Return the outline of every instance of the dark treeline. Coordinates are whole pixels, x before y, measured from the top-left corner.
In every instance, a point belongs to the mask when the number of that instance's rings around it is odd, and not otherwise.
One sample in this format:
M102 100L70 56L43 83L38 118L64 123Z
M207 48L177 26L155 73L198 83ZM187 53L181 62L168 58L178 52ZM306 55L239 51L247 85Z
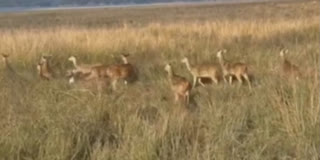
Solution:
M137 4L150 3L169 2L184 1L188 2L193 1L200 1L198 0L0 0L0 7L48 7L67 6L87 5L108 5L127 4ZM199 0L202 1L209 1L207 0Z

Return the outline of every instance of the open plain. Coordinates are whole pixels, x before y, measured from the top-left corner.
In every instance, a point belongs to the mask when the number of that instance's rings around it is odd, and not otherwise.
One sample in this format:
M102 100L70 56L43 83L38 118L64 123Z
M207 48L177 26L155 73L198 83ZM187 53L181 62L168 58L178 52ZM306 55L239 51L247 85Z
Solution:
M186 5L174 5L94 9L83 9L5 13L0 13L0 54L9 54L8 63L0 62L0 160L22 159L53 160L103 160L107 159L132 160L194 160L198 159L217 160L247 159L258 160L318 160L320 153L319 59L320 47L320 18L319 1L296 1L227 4L214 5L209 3ZM231 86L221 80L218 84L207 82L204 87L198 84L190 93L190 104L186 106L175 102L165 70L165 64L170 63L174 72L192 82L192 76L180 59L187 57L192 65L206 63L219 63L216 54L221 48L228 51L223 55L227 61L244 63L248 65L252 88L245 84L239 87L236 80ZM138 69L138 80L125 86L121 80L117 85L117 89L113 91L109 85L101 91L94 88L84 89L78 83L70 85L65 75L67 70L74 68L68 58L74 55L81 64L113 64L122 63L120 53L130 54L128 61ZM282 60L279 54L282 49L288 49L287 60L299 67L302 74L301 78L293 80L281 74ZM37 63L42 55L50 55L50 65L56 74L51 81L41 80L37 74Z

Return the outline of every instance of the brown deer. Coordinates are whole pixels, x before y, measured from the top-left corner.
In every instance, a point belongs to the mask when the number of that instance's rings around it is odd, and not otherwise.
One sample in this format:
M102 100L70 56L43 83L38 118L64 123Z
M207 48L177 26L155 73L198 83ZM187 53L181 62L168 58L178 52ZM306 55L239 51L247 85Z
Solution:
M184 100L183 101L186 105L189 104L189 97L192 86L190 82L185 78L177 75L174 73L170 64L168 64L165 66L165 70L168 74L168 77L171 87L172 92L174 93L175 101L176 102L180 100Z
M288 51L286 48L285 50L281 50L280 52L280 56L282 60L282 72L284 77L292 79L292 78L298 80L300 79L301 75L301 73L298 66L293 64L288 60L286 59L285 54L289 53L288 52Z
M41 79L46 80L52 80L53 78L53 72L49 64L48 59L50 57L46 56L42 56L40 59L39 63L37 65L38 75L39 75Z
M180 61L185 64L190 73L192 74L193 78L193 87L195 87L197 81L203 86L205 85L202 83L201 78L209 78L216 84L218 84L219 80L219 68L217 65L213 64L202 64L194 66L191 66L187 57L184 58Z
M222 70L223 76L224 81L227 82L227 81L226 77L229 76L229 84L232 84L232 76L235 76L239 82L240 86L243 83L242 78L242 77L246 80L248 84L250 89L251 89L251 83L248 74L248 65L244 63L238 62L228 62L224 60L223 55L226 51L225 48L224 50L219 50L217 53L217 57L218 59Z

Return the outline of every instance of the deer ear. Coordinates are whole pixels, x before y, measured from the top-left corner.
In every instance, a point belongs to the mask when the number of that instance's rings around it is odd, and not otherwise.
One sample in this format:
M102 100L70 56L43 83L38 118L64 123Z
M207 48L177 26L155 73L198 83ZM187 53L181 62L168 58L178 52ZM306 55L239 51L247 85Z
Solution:
M129 57L131 55L128 53L123 53L122 55L125 57Z
M172 63L168 62L163 63L165 64L165 67L170 66L172 65L170 64Z
M2 56L6 58L10 56L9 55L5 53L2 53Z
M290 51L287 49L285 49L284 53L288 53Z
M44 55L43 57L47 59L54 57L51 55Z
M43 61L47 59L46 56L41 56L40 61Z

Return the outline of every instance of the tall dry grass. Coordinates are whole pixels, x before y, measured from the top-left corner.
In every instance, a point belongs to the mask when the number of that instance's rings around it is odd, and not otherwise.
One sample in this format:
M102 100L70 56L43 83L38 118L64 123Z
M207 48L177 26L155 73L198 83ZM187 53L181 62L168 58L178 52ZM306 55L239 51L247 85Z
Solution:
M10 72L1 66L0 79L0 159L130 159L288 159L319 159L320 132L319 83L319 15L305 16L289 19L278 17L274 19L259 19L259 15L255 20L231 19L199 22L191 21L171 23L151 23L140 27L124 24L118 28L67 26L37 29L24 28L0 30L0 53L10 53L10 63L17 73ZM239 88L222 84L194 88L191 94L191 105L186 107L173 103L172 98L163 68L166 62L172 62L175 71L191 80L191 76L180 61L182 57L188 56L192 64L212 62L218 62L215 56L217 49L228 48L227 59L245 62L250 65L250 72L254 75L253 90L251 91L245 86ZM73 86L68 85L64 77L65 70L73 66L66 59L71 55L77 56L82 63L98 62L108 64L120 62L119 53L132 53L130 61L139 68L139 80L126 87L122 85L118 91L105 90L99 95L94 91L84 92ZM304 74L308 69L316 71L296 83L280 77L278 70L281 63L279 56L280 48L287 48L291 51L287 58L299 65ZM35 64L42 54L52 55L51 63L57 73L57 79L49 82L41 81L36 77Z

